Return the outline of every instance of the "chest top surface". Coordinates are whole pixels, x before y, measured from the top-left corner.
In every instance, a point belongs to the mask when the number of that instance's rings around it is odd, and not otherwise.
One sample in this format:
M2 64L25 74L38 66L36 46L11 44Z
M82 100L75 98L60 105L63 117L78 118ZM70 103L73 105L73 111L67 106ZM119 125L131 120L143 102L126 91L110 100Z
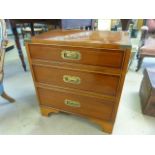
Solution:
M128 33L126 32L121 32L103 31L92 31L74 30L54 30L35 36L36 37L32 37L32 43L36 43L55 44L68 45L75 46L73 45L78 46L76 45L86 46L91 47L89 46L103 47L114 46L119 48L120 47L131 48L130 38Z

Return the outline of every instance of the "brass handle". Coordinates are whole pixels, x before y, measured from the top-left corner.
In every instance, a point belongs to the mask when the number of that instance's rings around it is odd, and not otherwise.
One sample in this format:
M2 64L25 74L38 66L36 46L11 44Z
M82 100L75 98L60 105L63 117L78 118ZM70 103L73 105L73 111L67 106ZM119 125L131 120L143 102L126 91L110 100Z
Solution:
M81 81L80 77L67 75L64 75L63 77L63 81L67 83L76 84L80 84L81 82Z
M64 103L65 105L73 107L80 107L80 103L79 102L66 99L65 98Z
M74 51L64 50L61 52L61 56L63 59L72 60L80 60L81 58L81 53L78 51Z

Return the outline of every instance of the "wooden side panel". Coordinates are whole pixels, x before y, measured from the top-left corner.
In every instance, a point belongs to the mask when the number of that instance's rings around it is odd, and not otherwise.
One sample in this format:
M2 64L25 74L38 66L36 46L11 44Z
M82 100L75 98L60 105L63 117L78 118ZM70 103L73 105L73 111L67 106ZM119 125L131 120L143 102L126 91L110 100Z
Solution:
M116 104L114 104L114 108L112 114L112 119L114 123L115 121L116 117L119 104L122 92L122 91L124 84L125 77L127 72L127 68L128 66L129 60L131 53L131 49L126 49L125 53L124 51L125 54L123 62L123 67L121 75L121 79L120 80L118 89L117 93Z

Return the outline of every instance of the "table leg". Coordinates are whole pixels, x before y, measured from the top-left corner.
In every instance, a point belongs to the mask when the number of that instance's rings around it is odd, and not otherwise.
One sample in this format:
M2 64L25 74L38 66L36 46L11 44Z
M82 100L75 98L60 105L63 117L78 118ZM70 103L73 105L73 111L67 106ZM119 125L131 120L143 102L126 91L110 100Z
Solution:
M123 32L124 31L127 31L128 30L131 19L120 19L122 27Z
M35 34L34 30L34 26L33 23L30 23L31 31L31 35L34 36Z
M11 97L4 91L1 95L3 98L7 100L11 103L15 102L15 100Z
M143 61L143 57L139 57L138 62L138 63L137 67L136 72L139 71L139 70L141 67Z
M25 72L26 70L26 64L25 63L23 54L20 43L19 38L16 27L16 23L15 23L12 21L10 21L12 31L14 35L15 39L16 45L20 59L22 63L22 65L24 69Z

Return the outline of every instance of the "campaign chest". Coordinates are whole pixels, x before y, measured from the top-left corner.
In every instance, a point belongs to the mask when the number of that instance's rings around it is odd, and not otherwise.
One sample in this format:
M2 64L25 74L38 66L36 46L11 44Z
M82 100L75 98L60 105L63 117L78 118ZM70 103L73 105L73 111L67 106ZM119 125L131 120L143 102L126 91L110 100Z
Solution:
M105 132L111 133L113 128L121 95L129 59L131 47L129 37L127 32L96 31L68 30L54 30L56 31L47 32L32 38L32 42L26 44L29 61L39 103L40 105L42 115L48 116L49 113L60 112L61 111L86 117L100 125Z

